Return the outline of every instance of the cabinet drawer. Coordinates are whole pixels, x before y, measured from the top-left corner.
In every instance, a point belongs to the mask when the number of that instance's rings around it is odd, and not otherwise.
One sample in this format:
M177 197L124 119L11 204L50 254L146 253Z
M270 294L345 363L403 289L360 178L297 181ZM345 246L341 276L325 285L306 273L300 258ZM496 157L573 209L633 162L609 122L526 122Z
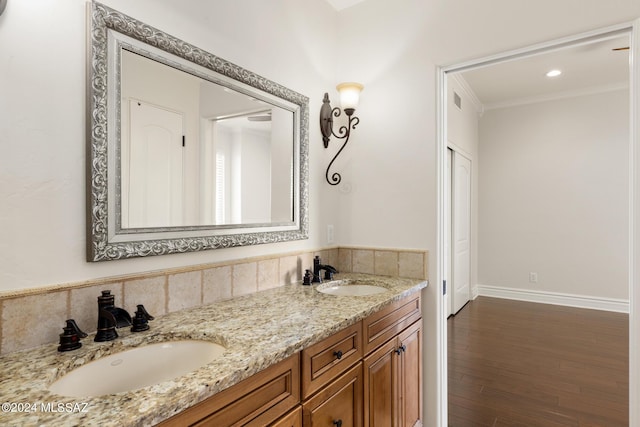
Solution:
M360 362L333 382L324 388L318 393L303 403L303 426L308 427L335 427L339 424L343 427L362 427L363 417L363 407L362 400L363 396L362 371L362 362Z
M362 324L359 322L303 350L302 355L302 398L307 398L362 358L363 354L362 347Z
M302 407L298 405L298 407L274 423L269 427L302 427Z
M199 403L162 423L161 426L213 426L217 427L234 426L264 426L272 423L297 405L300 401L300 361L299 352L287 359L258 373L234 386L215 395Z
M421 303L420 294L419 292L401 300L397 301L364 319L363 324L364 346L364 353L368 354L382 344L396 335L417 320L421 318Z

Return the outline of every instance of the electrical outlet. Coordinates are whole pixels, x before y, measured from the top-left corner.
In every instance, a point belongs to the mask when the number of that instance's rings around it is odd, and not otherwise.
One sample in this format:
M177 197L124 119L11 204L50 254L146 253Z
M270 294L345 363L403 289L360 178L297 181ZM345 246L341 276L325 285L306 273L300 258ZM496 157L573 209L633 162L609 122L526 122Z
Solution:
M538 281L538 276L536 272L530 272L529 275L529 282L532 283L537 283Z
M334 242L334 226L332 225L327 225L327 244L333 244Z

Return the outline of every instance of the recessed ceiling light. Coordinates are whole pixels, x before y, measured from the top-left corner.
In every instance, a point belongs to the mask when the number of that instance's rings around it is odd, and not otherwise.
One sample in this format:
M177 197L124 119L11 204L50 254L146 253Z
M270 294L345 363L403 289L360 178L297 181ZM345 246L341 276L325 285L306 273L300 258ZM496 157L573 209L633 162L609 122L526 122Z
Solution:
M549 77L556 77L562 74L562 71L557 69L555 69L546 73L546 76Z

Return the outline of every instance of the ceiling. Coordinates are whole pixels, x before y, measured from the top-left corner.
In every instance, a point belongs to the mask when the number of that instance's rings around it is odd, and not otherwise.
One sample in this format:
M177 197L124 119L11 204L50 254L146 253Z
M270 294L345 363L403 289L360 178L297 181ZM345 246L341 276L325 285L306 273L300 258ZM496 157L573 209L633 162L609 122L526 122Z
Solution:
M546 99L598 92L626 87L629 83L629 50L615 51L611 49L630 46L629 34L624 34L602 38L566 48L515 60L500 63L460 73L463 78L480 103L479 109L488 109L533 102ZM325 0L335 9L339 11L355 5L366 0ZM554 78L546 78L546 73L553 69L562 69L562 75Z
M629 46L629 35L618 36L612 38L602 39L583 44L525 58L496 64L460 73L485 109L497 108L557 97L609 90L628 86L629 79L629 50L615 51L611 49ZM562 75L554 78L546 77L546 73L553 69L562 70Z

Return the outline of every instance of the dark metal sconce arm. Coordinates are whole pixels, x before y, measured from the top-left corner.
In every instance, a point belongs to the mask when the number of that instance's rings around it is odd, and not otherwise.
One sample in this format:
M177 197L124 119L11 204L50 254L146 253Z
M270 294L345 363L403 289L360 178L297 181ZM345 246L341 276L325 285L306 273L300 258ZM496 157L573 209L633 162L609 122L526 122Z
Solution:
M330 169L336 159L344 149L349 140L351 130L355 128L359 123L359 118L353 115L355 110L351 108L343 110L348 117L348 124L340 127L337 134L333 130L333 117L339 117L342 111L337 107L331 109L328 93L324 94L323 105L320 112L320 126L323 137L324 147L327 148L329 140L332 135L336 138L345 140L342 146L330 162L327 168L325 176L327 181L330 185L338 185L341 181L341 175L335 171L329 178Z

